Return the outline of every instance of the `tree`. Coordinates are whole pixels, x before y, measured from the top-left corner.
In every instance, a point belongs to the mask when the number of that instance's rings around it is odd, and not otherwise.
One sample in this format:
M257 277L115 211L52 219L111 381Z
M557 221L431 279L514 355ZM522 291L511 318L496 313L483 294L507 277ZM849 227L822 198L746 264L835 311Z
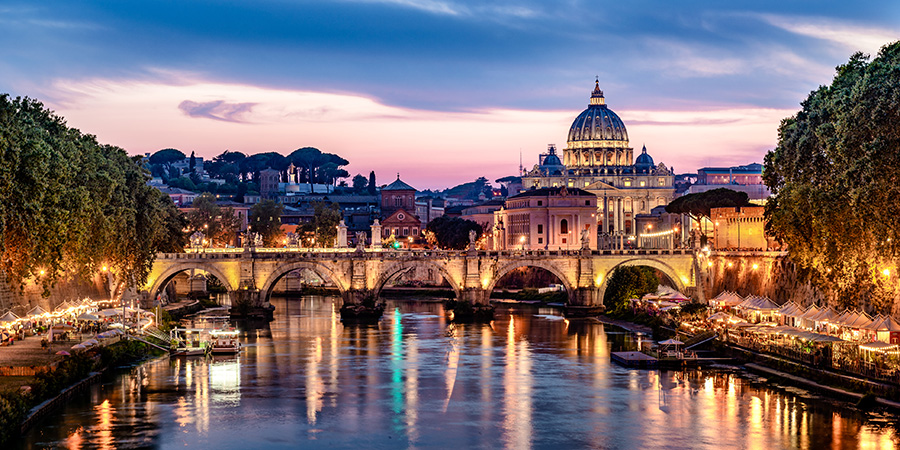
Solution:
M322 153L319 149L312 147L304 147L296 150L287 156L287 159L300 169L301 174L310 186L310 192L312 192L312 185L315 181L315 172L318 167L325 162Z
M874 60L858 52L847 63L838 67L831 85L818 87L801 105L801 111L781 122L777 147L765 156L764 181L773 193L766 206L767 232L786 245L792 261L806 279L834 294L845 307L869 303L882 313L891 313L891 299L897 295L896 273L900 246L900 129L900 71L900 41L884 46Z
M368 191L369 195L375 195L376 193L376 183L375 172L371 171L369 175L369 178L367 186Z
M278 246L283 236L281 228L281 216L284 209L283 205L272 200L264 200L250 208L250 230L261 235L266 246Z
M183 234L179 225L179 215L168 197L147 184L149 173L142 167L141 158L130 158L122 148L99 144L94 137L67 126L64 120L35 100L24 98L11 99L3 93L0 97L0 232L0 269L8 282L21 287L30 280L43 286L45 295L61 275L89 277L98 273L104 265L130 286L138 286L145 283L157 251L173 249L166 244L182 242Z
M354 192L362 194L366 190L367 186L367 178L360 174L355 175L352 180L352 185Z
M178 149L168 148L157 151L149 157L149 164L156 164L168 166L175 162L181 161L185 159L186 155Z
M622 312L627 308L629 299L635 298L639 298L648 293L654 292L658 289L659 279L654 269L640 266L620 266L613 271L609 278L603 301L607 308L614 312Z
M709 218L711 215L711 209L721 207L741 207L750 205L748 196L745 192L740 192L725 188L719 188L708 191L686 195L677 198L671 202L666 206L666 212L673 214L685 214L697 221L698 227L701 223L702 218ZM701 226L700 231L704 239L707 237Z
M314 213L313 224L317 244L322 247L333 247L337 234L337 227L342 218L342 213L338 203L313 202Z
M195 198L191 206L192 210L188 215L189 227L192 231L201 231L210 241L210 245L219 244L229 244L233 243L240 226L232 208L220 208L213 194L206 192Z
M455 249L459 250L466 249L469 244L469 231L476 231L476 240L481 237L483 230L481 225L473 221L454 217L441 216L434 219L426 225L426 236L431 244L444 249Z

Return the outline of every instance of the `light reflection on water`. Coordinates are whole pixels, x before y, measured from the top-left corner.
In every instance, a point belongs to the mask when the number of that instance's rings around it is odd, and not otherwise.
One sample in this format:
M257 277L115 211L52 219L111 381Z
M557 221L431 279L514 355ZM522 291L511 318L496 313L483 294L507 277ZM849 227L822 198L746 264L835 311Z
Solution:
M627 334L607 333L599 322L562 320L553 310L501 310L491 325L448 325L439 302L391 302L381 323L373 327L343 327L331 298L307 297L300 299L272 299L277 308L276 319L268 327L244 333L245 350L239 356L166 360L141 366L94 387L89 394L70 402L57 417L32 430L16 448L214 448L218 449L322 447L361 448L463 447L468 448L601 448L888 449L898 444L892 416L867 416L830 401L768 388L751 378L725 370L663 371L629 370L610 363L609 349L635 344Z

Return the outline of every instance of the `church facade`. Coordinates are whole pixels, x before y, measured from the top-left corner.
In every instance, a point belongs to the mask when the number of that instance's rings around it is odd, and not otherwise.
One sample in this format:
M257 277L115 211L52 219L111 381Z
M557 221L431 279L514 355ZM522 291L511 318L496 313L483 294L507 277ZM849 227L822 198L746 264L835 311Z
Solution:
M567 145L560 160L554 145L549 146L548 152L539 156L539 163L522 175L523 190L562 187L582 189L597 196L597 230L600 235L634 235L636 228L635 216L639 214L649 214L654 207L669 204L675 197L674 172L661 163L655 164L645 146L635 159L624 122L606 105L604 95L597 82L591 96L588 108L576 117L568 133Z

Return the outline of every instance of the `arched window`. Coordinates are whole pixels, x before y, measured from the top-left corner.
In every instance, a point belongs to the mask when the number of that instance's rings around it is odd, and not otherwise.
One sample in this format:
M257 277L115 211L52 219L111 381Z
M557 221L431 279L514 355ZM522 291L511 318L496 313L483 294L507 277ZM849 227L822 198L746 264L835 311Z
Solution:
M562 219L560 222L560 233L562 234L566 234L569 232L568 227L568 223L567 219Z

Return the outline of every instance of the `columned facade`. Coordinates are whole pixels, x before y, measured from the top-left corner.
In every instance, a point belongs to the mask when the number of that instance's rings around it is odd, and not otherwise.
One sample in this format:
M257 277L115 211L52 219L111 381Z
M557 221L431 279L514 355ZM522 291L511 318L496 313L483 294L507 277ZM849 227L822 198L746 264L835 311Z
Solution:
M554 187L562 187L582 189L596 195L598 199L595 229L601 243L614 241L613 236L622 236L617 239L627 247L633 244L636 230L635 215L640 214L649 214L653 208L667 204L675 198L674 172L663 164L655 164L644 146L635 159L624 122L607 106L603 92L596 81L587 109L577 116L570 129L566 148L560 166L553 146L539 157L540 164L523 174L522 182L524 190Z

